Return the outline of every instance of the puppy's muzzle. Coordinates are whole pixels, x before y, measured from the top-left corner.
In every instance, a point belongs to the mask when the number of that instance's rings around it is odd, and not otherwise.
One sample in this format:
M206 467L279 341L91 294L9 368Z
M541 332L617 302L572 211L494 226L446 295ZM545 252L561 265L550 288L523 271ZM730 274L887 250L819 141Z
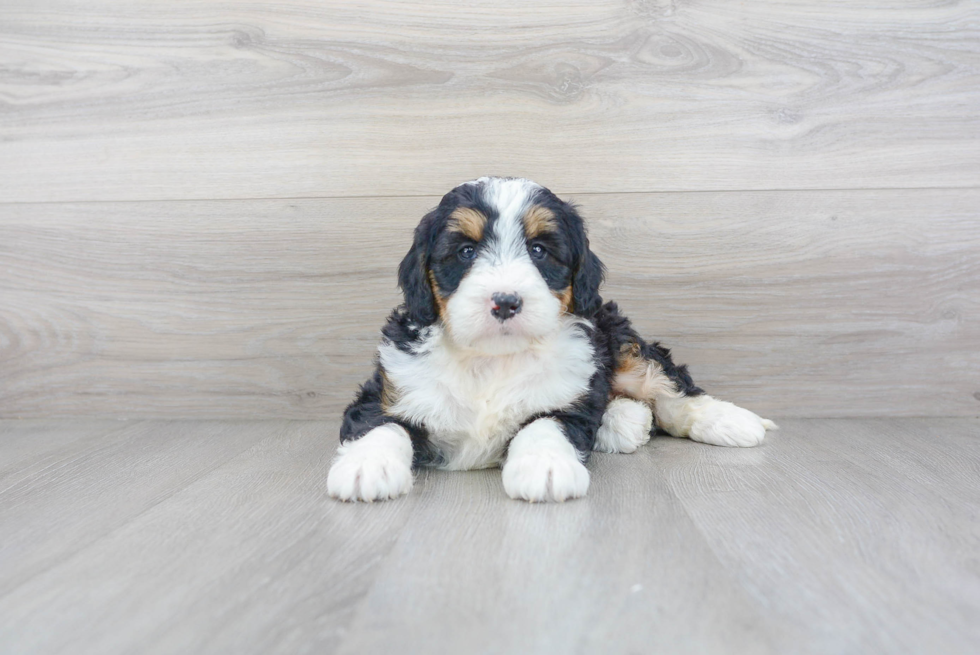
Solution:
M512 294L494 293L491 298L494 304L491 310L491 314L500 321L504 321L511 318L520 312L522 308L522 300L520 296L516 294Z

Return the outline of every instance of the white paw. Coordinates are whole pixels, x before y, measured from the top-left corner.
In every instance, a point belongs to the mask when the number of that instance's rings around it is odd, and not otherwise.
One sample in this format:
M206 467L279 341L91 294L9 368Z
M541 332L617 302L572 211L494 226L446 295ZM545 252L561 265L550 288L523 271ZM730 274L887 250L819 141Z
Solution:
M767 430L777 429L776 423L761 418L753 412L728 402L711 399L711 402L699 407L694 416L689 435L692 440L713 445L733 447L753 447L763 442Z
M568 499L586 496L589 484L589 474L584 465L575 458L556 457L552 455L528 455L517 458L509 458L504 466L502 476L504 488L509 497L534 502L561 502Z
M405 429L395 424L386 424L372 430L360 438L342 445L338 450L338 457L332 465L327 478L327 490L329 495L343 501L372 501L394 498L408 493L413 483L411 467L412 461L412 444Z
M609 403L602 418L602 423L598 431L593 450L608 453L631 453L649 441L653 420L653 412L647 404L628 398L617 398Z
M581 462L575 449L567 440L557 422L552 419L539 419L519 432L511 443L507 459L503 467L502 478L505 491L511 498L537 502L557 502L585 496L589 486L589 472Z

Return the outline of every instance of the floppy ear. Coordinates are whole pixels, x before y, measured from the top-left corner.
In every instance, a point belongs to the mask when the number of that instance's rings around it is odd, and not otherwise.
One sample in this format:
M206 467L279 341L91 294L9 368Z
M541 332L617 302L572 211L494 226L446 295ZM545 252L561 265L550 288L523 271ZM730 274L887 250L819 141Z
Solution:
M437 318L435 300L428 277L428 253L429 249L427 234L428 215L415 230L414 241L412 246L399 265L398 281L404 295L405 305L412 321L422 326L428 326L435 322Z
M602 302L599 290L604 278L605 268L601 261L590 249L587 237L583 237L584 243L584 250L579 259L578 267L573 279L573 290L574 314L587 318L592 318L600 309Z

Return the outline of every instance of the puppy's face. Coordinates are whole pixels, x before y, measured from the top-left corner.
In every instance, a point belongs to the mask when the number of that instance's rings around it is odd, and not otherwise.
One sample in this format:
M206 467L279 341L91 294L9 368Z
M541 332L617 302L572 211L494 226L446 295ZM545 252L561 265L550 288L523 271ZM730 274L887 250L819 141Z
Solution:
M424 326L441 319L452 339L461 346L492 355L518 352L560 329L562 315L573 313L588 317L598 309L602 264L589 250L582 220L573 208L540 186L523 179L483 178L455 188L443 198L438 208L426 216L416 231L415 243L400 267L400 280L412 318Z

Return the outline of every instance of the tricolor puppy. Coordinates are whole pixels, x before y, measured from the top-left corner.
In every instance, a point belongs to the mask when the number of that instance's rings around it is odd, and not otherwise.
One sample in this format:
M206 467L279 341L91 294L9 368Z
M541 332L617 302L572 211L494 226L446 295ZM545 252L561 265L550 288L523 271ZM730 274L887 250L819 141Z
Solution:
M511 498L533 501L558 501L585 496L590 476L584 464L592 451L630 453L649 440L654 423L671 435L722 446L756 446L775 425L751 412L705 394L693 382L685 367L674 365L666 348L642 340L613 302L603 304L599 292L604 266L589 248L585 227L575 208L542 187L525 179L481 178L452 189L416 228L413 245L398 268L405 303L394 310L384 327L376 371L344 413L339 451L328 477L328 494L340 499L370 501L398 497L412 489L412 467L429 466L458 470L502 466L503 488Z

